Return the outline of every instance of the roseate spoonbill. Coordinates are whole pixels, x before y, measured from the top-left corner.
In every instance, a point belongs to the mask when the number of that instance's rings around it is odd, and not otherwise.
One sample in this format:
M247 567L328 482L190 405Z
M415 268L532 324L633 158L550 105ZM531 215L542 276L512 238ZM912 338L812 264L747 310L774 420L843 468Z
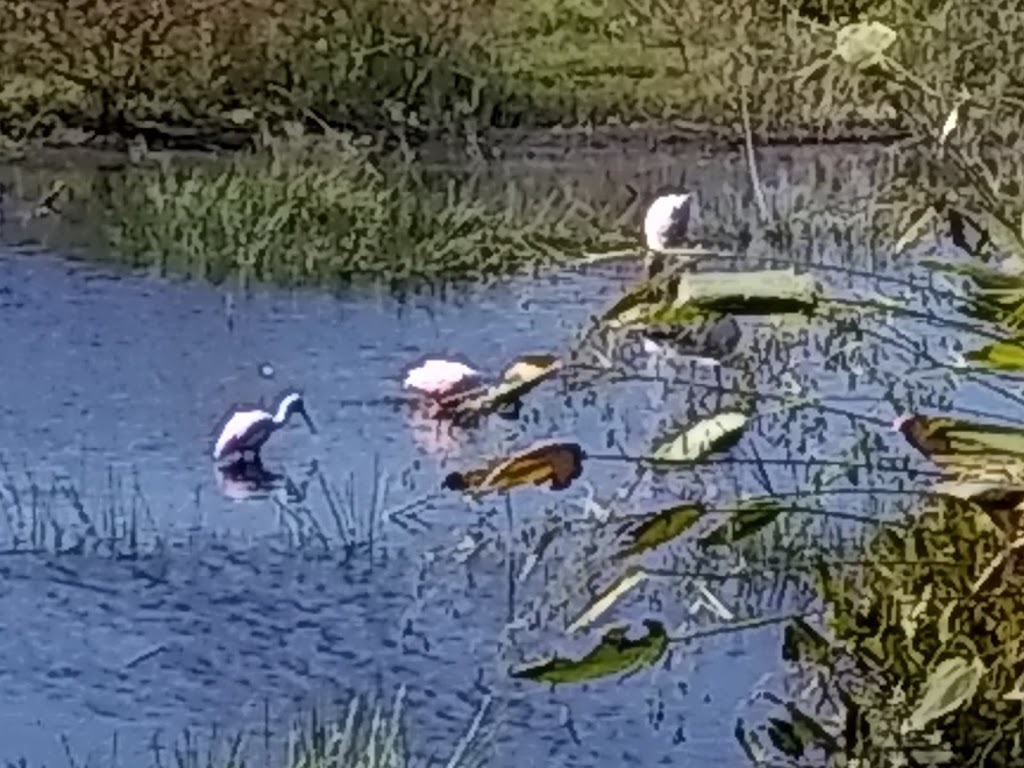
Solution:
M480 372L461 362L438 359L429 359L408 372L403 384L404 388L412 390L436 400L442 399L479 386L483 380L483 376Z
M312 433L316 435L316 430L306 411L302 396L299 392L290 392L281 399L275 414L259 409L236 411L227 421L216 443L213 454L214 460L219 460L231 453L237 452L244 458L246 453L251 453L255 462L260 462L259 451L272 433L287 423L292 414L300 414Z

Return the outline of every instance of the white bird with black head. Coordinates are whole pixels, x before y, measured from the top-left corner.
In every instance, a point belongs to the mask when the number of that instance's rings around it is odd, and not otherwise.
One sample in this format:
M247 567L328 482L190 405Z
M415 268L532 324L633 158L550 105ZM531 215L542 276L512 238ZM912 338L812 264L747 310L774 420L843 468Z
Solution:
M284 395L280 401L276 413L272 414L262 409L243 410L234 412L225 424L214 447L213 456L215 462L233 453L240 454L241 459L245 460L246 454L251 454L255 464L260 462L260 449L273 433L285 425L293 414L299 414L305 421L312 434L316 434L316 429L306 411L301 393L293 391Z

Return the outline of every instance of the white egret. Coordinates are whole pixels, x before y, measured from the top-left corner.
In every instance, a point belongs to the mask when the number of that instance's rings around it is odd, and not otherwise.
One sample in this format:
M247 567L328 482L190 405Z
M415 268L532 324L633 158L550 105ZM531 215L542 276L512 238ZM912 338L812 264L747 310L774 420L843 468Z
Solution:
M312 433L316 435L316 430L306 411L302 396L299 392L290 392L281 399L276 412L272 414L261 409L237 411L228 419L216 443L213 454L214 461L233 453L239 453L244 461L245 453L251 453L255 462L260 462L259 451L272 433L286 424L292 414L300 414Z
M645 258L645 262L648 278L653 277L663 271L665 266L665 254L676 248L681 247L689 226L692 197L689 193L669 193L659 195L648 208L644 221L644 230L645 242L648 252Z
M660 252L680 247L689 227L692 196L687 194L665 194L657 197L647 210L643 227L647 249L656 252Z

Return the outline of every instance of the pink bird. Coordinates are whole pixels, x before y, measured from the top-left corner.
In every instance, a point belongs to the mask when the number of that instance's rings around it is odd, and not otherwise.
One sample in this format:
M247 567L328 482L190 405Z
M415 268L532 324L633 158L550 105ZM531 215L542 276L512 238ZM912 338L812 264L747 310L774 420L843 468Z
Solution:
M413 390L434 400L441 400L480 386L483 381L483 375L478 371L460 362L437 359L429 359L408 372L403 385L405 389Z

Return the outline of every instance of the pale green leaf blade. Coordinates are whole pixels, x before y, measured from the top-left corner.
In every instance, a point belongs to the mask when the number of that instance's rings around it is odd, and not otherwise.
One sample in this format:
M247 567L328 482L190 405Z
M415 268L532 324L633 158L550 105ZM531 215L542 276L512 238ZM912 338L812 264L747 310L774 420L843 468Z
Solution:
M953 657L940 662L930 673L925 682L921 696L915 708L901 726L902 733L910 733L922 730L931 722L962 707L974 697L985 671L985 667L982 661L976 657L970 660L960 657Z
M574 633L594 622L610 609L622 596L646 580L650 575L641 568L630 568L618 577L589 604L570 624L567 630L570 633Z

